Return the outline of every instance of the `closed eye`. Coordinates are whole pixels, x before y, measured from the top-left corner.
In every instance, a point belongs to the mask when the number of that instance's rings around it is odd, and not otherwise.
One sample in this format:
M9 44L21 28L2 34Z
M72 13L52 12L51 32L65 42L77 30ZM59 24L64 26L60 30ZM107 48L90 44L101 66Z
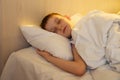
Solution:
M57 18L56 17L55 21L58 25L59 24L61 23L61 19Z
M58 19L57 24L60 24L61 23L61 19Z

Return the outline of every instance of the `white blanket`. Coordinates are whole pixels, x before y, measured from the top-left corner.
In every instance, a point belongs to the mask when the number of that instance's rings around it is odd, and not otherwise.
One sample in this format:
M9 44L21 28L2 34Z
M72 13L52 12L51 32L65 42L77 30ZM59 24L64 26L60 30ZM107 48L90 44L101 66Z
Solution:
M114 65L114 69L117 69L115 70L120 71L120 16L115 14L111 14L99 11L92 11L86 16L81 19L76 25L72 32L73 41L75 42L75 45L78 51L78 52L83 59L84 59L87 64L89 68L93 69L101 66L107 63L109 63L111 67L112 66Z

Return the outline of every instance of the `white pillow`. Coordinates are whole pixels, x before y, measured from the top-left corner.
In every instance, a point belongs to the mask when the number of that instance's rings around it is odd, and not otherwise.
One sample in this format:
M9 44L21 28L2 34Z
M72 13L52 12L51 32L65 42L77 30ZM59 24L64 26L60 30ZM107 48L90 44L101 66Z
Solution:
M69 60L73 59L72 54L70 43L70 41L66 38L60 35L50 32L49 32L45 30L44 30L38 26L32 25L23 25L25 26L21 26L20 28L24 36L28 42L29 43L34 47L38 48L42 50L48 51L49 52L53 55L60 58L64 59Z

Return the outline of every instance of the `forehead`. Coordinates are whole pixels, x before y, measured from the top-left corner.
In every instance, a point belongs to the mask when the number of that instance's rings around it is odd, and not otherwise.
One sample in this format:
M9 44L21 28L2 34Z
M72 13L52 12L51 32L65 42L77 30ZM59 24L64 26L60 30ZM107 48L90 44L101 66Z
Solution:
M54 22L58 19L63 17L59 15L54 15L52 16L48 19L47 24L49 24Z
M50 30L54 27L56 19L60 17L58 15L54 15L52 16L48 19L48 20L46 24L45 29L49 31Z
M52 19L61 18L63 16L57 15L53 15L47 20Z
M57 16L51 16L48 20L46 25L50 24L48 23L52 23L56 20L54 19L57 19Z

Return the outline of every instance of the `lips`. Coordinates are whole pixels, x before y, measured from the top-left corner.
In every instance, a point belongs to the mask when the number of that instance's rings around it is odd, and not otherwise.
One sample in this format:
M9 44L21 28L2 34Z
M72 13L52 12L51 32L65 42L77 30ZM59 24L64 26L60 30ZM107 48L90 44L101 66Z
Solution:
M63 30L64 34L65 33L67 26L65 26Z

